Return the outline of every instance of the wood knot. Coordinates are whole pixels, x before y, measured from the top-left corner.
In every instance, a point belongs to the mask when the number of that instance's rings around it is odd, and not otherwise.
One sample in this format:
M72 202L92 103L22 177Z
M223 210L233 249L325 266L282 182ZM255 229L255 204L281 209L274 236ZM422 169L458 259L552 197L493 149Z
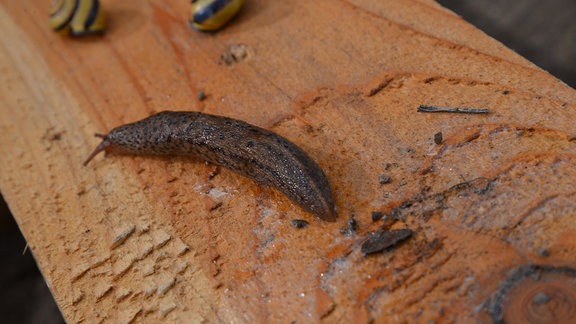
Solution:
M510 277L501 287L493 299L489 309L495 323L567 323L573 321L576 316L576 269L563 267L559 268L551 267L530 266L521 268Z

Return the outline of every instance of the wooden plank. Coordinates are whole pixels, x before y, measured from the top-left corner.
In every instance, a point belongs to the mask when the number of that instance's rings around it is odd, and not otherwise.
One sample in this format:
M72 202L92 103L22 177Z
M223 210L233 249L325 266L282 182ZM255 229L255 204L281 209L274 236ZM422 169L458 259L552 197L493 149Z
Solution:
M186 2L102 0L111 27L104 38L72 39L51 33L45 20L50 1L2 1L0 8L0 77L3 85L0 89L0 187L67 321L247 321L253 322L375 320L380 322L487 319L522 313L512 306L517 297L498 299L528 284L523 278L535 273L552 276L540 291L571 292L558 283L571 278L576 235L575 138L576 92L432 1L249 1L235 22L217 34L201 34L187 27L188 6ZM230 172L186 158L98 157L87 167L80 165L98 142L92 135L163 110L202 111L241 119L282 134L303 148L323 167L333 187L339 218L335 223L324 222L305 213L278 192ZM412 238L384 252L364 257L359 249L370 232L383 227L413 229ZM418 105L489 108L487 115L417 113ZM358 223L358 232L346 235L341 230L352 215ZM227 63L221 57L235 47L246 55ZM310 226L297 231L288 222L298 217L311 222ZM384 212L389 220L372 222L372 211ZM441 131L443 140L436 145L433 136ZM199 90L208 94L204 102L197 99ZM381 183L381 176L390 176L390 183Z

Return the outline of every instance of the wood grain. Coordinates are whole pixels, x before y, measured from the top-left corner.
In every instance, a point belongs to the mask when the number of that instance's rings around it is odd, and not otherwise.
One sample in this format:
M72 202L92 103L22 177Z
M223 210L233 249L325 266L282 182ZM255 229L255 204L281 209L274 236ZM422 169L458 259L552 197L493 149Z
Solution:
M367 322L486 321L499 318L493 302L512 271L532 265L575 268L576 200L576 92L434 2L423 0L381 1L249 1L235 21L216 35L195 32L186 25L188 2L102 0L110 24L107 35L76 40L54 34L47 25L48 1L2 1L0 7L0 112L0 187L66 319L70 322L158 322L267 322L352 321ZM339 220L329 224L303 212L275 190L262 187L227 170L184 158L167 159L120 156L97 157L88 168L81 163L99 141L92 136L163 110L201 111L237 118L274 131L302 147L325 171L334 190ZM364 257L359 248L370 232L382 227L413 229L413 237L388 251ZM490 108L489 115L416 113L420 105ZM359 225L357 232L346 236L340 232L352 215ZM297 217L311 222L305 229L294 229L288 221ZM384 211L388 220L372 222L371 211ZM433 143L436 132L443 132L443 143ZM380 184L380 175L390 176L391 183ZM222 60L233 49L237 59ZM199 90L207 94L206 100L198 101Z

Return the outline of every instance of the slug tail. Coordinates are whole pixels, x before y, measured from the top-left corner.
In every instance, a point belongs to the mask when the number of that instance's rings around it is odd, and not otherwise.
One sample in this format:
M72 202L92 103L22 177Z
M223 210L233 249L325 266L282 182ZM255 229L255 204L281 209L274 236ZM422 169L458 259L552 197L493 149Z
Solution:
M332 222L336 221L337 217L337 215L334 204L332 200L332 197L329 197L329 200L324 200L323 199L321 208L313 212L317 216L321 219L325 221ZM327 193L330 194L330 192Z
M87 166L88 163L98 154L103 151L112 144L111 143L107 138L106 135L96 133L95 136L103 139L102 141L96 148L88 157L83 164L83 166Z
M326 221L331 222L335 222L337 217L336 212L334 209L334 206L330 206L329 209L329 211L322 215L320 218Z

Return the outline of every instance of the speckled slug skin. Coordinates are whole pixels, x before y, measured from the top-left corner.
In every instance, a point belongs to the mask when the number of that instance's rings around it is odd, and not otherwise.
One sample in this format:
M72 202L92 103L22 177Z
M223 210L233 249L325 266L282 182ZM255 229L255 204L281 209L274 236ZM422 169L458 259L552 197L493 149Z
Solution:
M303 209L316 215L323 220L332 221L336 218L332 193L326 176L317 164L300 148L281 136L265 129L235 119L196 112L184 112L164 111L139 121L114 128L108 135L97 135L104 139L83 164L85 165L97 154L102 151L127 154L148 155L169 155L192 156L229 169L265 185L275 187Z

